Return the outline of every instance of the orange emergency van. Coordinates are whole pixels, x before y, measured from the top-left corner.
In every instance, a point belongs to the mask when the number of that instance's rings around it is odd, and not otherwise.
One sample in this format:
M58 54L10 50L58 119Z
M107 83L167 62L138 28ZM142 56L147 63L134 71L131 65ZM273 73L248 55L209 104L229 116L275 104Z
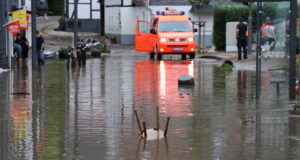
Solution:
M157 55L157 59L161 59L163 54L181 54L184 60L188 54L191 59L195 58L196 45L194 39L194 32L197 32L197 29L193 29L192 23L190 22L189 18L185 15L183 11L180 12L176 11L169 11L167 8L166 11L157 11L155 15L152 16L151 22L143 20L137 20L136 24L135 43L136 51L141 52L149 52L150 56L150 59L154 59L155 55Z

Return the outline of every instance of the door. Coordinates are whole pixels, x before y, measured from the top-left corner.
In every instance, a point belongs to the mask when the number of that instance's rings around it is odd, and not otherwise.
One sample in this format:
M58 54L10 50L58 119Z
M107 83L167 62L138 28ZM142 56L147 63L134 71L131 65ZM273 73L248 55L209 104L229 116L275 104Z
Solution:
M136 51L143 52L153 52L153 48L156 42L157 37L155 28L148 22L144 20L137 20L136 23L135 44L136 50Z

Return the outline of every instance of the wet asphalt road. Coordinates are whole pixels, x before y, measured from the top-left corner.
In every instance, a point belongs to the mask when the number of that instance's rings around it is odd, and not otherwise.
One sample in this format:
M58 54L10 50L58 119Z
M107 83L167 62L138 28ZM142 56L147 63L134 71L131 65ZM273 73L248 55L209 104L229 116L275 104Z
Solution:
M48 60L46 64L33 74L29 66L15 66L14 71L0 74L0 159L7 160L52 160L56 159L79 160L169 160L200 160L219 159L238 160L269 159L284 160L295 159L299 158L300 138L300 117L290 112L292 103L288 100L288 84L280 84L280 93L276 95L276 87L270 83L270 78L275 75L288 76L281 72L262 71L262 93L260 102L255 100L255 71L243 70L225 71L215 65L197 60L174 60L150 61L145 54L133 54L120 53L87 60L86 66L68 71L65 62L60 60ZM159 140L145 140L139 136L134 110L138 112L140 120L146 123L147 128L155 128L159 118L159 129L164 130L167 117L171 118L167 137ZM178 86L177 77L186 74L195 77L195 86Z

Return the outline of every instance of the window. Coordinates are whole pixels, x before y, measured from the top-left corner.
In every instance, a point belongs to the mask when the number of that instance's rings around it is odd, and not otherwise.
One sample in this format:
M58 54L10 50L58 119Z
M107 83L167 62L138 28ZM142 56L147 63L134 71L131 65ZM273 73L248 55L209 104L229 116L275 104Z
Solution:
M150 29L151 29L149 24L145 22L139 22L139 33L150 33Z
M159 28L159 32L191 32L192 30L192 29L189 22L187 21L163 21L161 22L160 23Z

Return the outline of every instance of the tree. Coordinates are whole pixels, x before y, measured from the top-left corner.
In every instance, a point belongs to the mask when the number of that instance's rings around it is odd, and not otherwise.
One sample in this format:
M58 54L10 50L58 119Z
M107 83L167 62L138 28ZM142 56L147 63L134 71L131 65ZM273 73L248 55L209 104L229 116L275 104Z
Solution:
M229 2L230 4L231 0L189 0L189 2L193 5L202 6L216 4L228 3Z
M192 5L199 5L197 6L204 5L208 5L210 2L210 0L189 0Z

